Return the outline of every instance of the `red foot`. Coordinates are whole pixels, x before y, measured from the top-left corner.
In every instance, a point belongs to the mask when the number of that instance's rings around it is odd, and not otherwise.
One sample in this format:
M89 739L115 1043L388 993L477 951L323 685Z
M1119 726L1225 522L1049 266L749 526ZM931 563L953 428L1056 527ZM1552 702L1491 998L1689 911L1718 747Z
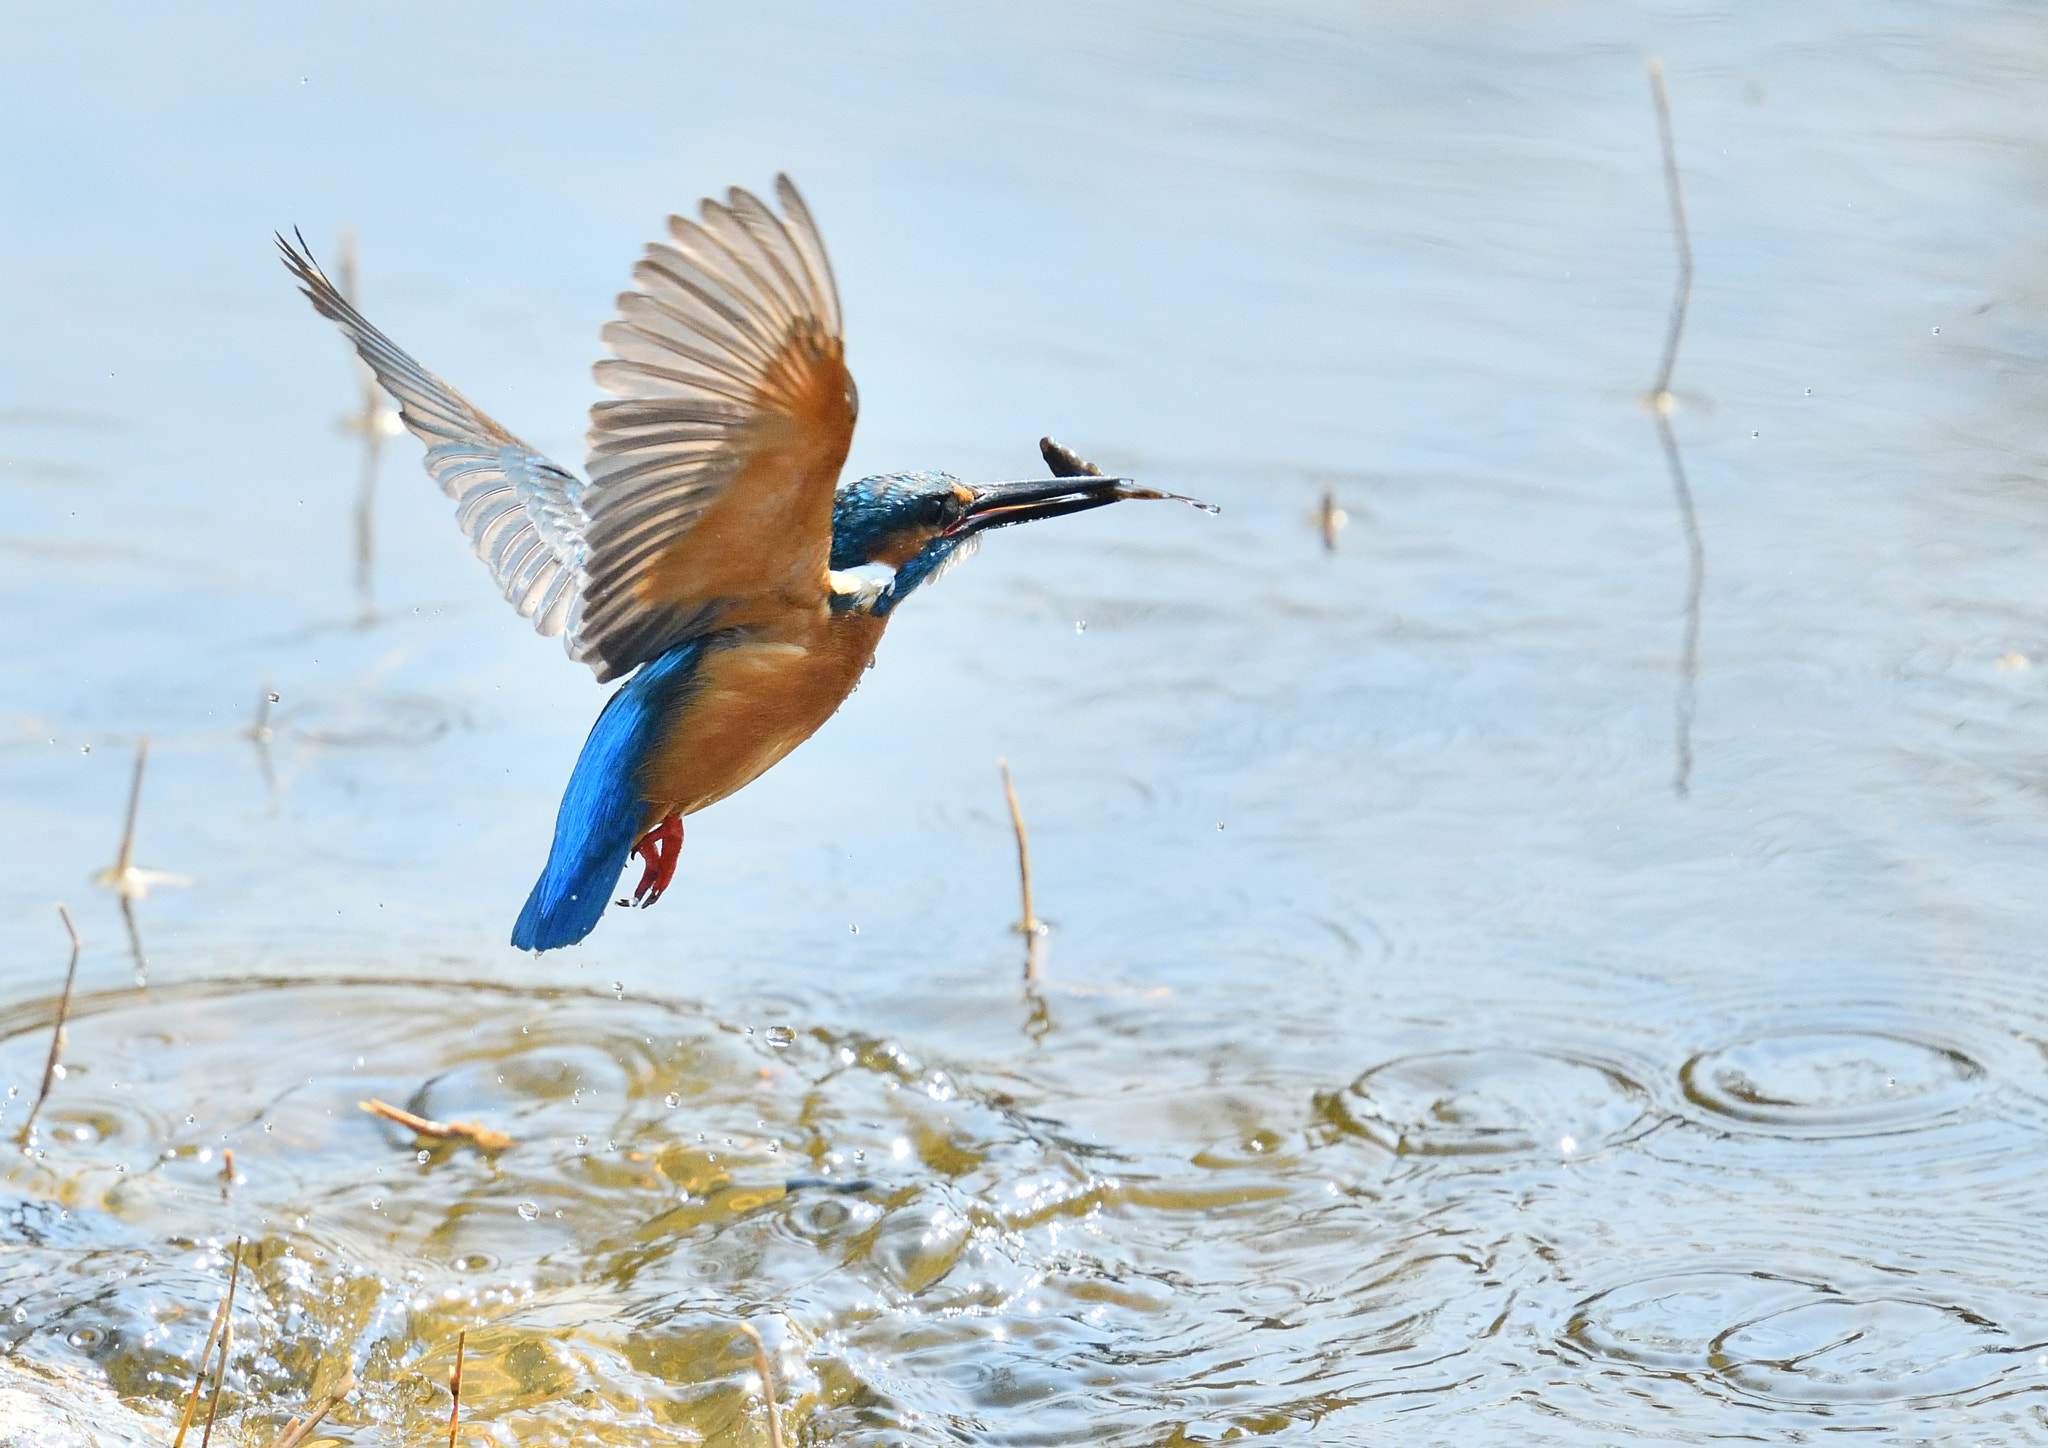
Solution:
M673 878L684 836L680 815L672 813L636 841L631 853L644 859L643 874L633 892L633 901L645 908L653 905L663 894Z

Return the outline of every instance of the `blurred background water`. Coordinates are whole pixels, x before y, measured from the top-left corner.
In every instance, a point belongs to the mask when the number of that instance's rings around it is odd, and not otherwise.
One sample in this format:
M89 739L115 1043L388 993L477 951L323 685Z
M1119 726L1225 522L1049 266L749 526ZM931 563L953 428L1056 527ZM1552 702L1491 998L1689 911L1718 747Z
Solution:
M2048 494L2043 487L2048 18L2029 5L1848 5L666 6L8 7L0 56L0 603L0 907L8 1129L41 1076L70 900L87 939L65 1079L0 1190L0 1429L22 1443L161 1441L241 1235L251 1244L222 1429L253 1443L351 1363L364 1384L332 1435L362 1445L421 1441L445 1415L455 1332L469 1330L466 1442L765 1442L742 1320L766 1336L802 1442L1607 1444L1630 1441L2048 1442L2048 989L2043 983ZM1112 468L1223 504L1220 518L1143 504L1017 531L905 609L844 713L778 770L692 824L677 885L657 911L613 914L584 948L535 960L504 945L600 690L503 609L402 438L386 448L376 509L375 622L361 625L351 579L355 386L341 342L287 285L268 237L296 224L325 258L354 227L368 315L517 433L577 464L599 324L665 214L783 168L804 188L836 262L864 410L849 469L1030 475L1045 431ZM1699 279L1673 390L1707 558L1688 794L1673 790L1686 546L1646 409L1675 266L1644 60L1667 64ZM154 741L137 861L194 878L137 904L152 968L139 991L113 898L87 883L113 856L136 734ZM1014 866L995 757L1017 772L1051 934L1047 990L1019 991ZM424 1146L354 1110L369 1095L509 1129L520 1144L494 1158ZM1331 553L1310 518L1327 490L1351 517ZM269 768L243 731L274 688Z

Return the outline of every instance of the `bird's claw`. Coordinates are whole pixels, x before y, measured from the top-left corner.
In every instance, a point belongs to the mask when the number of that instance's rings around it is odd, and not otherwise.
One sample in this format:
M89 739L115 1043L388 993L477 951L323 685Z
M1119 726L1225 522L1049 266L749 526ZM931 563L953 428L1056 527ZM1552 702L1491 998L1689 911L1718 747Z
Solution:
M632 901L644 908L651 906L661 897L673 878L684 836L680 815L672 813L640 837L630 853L643 859L643 873L633 892Z

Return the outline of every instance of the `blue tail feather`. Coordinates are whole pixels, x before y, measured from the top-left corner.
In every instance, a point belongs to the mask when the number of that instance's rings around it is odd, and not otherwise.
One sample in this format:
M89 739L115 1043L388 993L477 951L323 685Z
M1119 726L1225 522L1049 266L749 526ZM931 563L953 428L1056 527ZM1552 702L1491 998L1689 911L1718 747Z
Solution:
M510 943L517 948L544 951L574 944L587 936L600 920L644 823L646 804L640 785L641 768L690 689L707 640L700 638L682 643L641 668L610 698L588 736L561 801L548 862L515 923Z

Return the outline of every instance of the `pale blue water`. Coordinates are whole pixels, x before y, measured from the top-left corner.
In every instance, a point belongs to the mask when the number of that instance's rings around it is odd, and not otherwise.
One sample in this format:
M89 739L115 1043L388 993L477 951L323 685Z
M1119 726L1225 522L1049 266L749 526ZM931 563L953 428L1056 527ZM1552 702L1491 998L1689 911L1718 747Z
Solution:
M8 11L0 54L0 605L16 623L0 656L0 925L15 1012L0 1077L34 1087L64 950L51 902L69 900L88 939L68 1079L49 1119L91 1127L8 1177L19 1364L65 1364L141 1393L141 1362L194 1361L222 1269L192 1244L246 1232L350 1274L371 1306L290 1323L284 1274L245 1333L255 1407L289 1411L317 1362L349 1357L368 1384L351 1442L421 1440L456 1326L510 1364L530 1339L575 1365L498 1380L465 1413L504 1441L759 1441L721 1332L759 1323L816 1442L1614 1443L1698 1440L2048 1443L2048 1269L2038 1233L2048 1101L2044 405L2048 22L2028 6L1382 7L686 8ZM612 915L585 949L533 962L503 946L600 690L500 605L402 438L381 471L375 627L355 628L348 524L359 462L346 354L274 263L269 232L297 224L323 258L355 227L367 313L509 427L576 465L600 322L666 212L787 169L832 246L864 408L850 468L1028 475L1040 433L1225 512L1139 504L1011 532L904 611L844 714L758 785L692 822L677 886L654 912ZM1699 276L1674 390L1707 558L1689 797L1671 790L1684 544L1647 412L1674 265L1644 60L1667 64ZM764 1143L881 1183L674 1223L671 1196L587 1162L735 1132L762 1183L790 1176ZM490 1173L463 1154L410 1177L410 1146L350 1114L364 1088L401 1101L456 1071L447 1110L508 1120L523 1142ZM138 861L197 879L139 903L152 988L137 996L115 906L88 878L112 859L136 733L154 740ZM1017 990L1016 879L994 760L1010 759L1030 822L1052 986L1036 1009ZM275 798L242 731L266 681L278 691ZM225 1144L250 1180L225 1203L195 1154ZM1331 555L1308 518L1327 487L1352 517ZM510 1210L570 1182L563 1227ZM70 1340L89 1297L130 1334ZM508 1085L460 1076L471 1058L527 1063ZM91 1298L109 1251L136 1275ZM26 1227L59 1199L72 1237Z

